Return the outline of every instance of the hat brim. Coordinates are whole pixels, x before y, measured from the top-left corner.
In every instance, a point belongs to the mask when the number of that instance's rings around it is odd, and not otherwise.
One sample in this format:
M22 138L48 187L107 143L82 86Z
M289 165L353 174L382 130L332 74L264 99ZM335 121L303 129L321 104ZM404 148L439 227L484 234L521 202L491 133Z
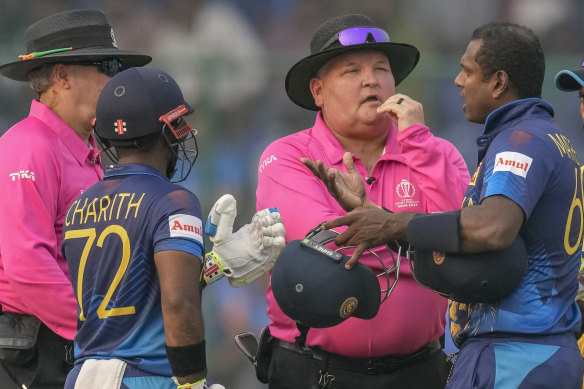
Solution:
M563 91L574 91L578 90L584 86L584 69L569 71L571 70L563 70L558 73L555 78L555 84L557 88Z
M97 61L104 58L118 58L123 61L126 68L143 66L151 62L152 58L150 56L136 53L136 52L111 48L89 48L85 49L80 49L53 54L27 60L21 60L5 64L0 66L0 74L11 79L18 81L28 81L27 74L33 69L48 63L62 63L84 61Z
M369 49L381 51L388 57L394 78L396 87L408 76L418 63L420 55L418 49L411 45L401 43L385 42L378 42L376 43L367 43L348 46L342 46L322 52L316 53L304 58L291 67L286 77L285 84L286 91L290 99L296 104L309 110L318 111L320 108L316 106L309 85L310 81L321 67L331 59L347 52L363 49Z

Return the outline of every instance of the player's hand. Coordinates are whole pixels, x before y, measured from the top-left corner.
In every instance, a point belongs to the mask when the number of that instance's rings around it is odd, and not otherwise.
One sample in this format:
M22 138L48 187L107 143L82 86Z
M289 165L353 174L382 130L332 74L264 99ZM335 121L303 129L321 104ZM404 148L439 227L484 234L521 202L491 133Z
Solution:
M364 205L366 201L366 192L362 177L355 168L352 156L350 152L345 152L343 156L343 162L348 172L343 172L337 169L326 166L321 160L313 161L307 158L301 158L301 162L309 168L313 174L321 180L326 186L328 191L337 201L346 212L349 212L356 208Z
M389 115L394 123L396 124L400 132L414 124L424 124L424 116L422 104L412 99L408 96L401 94L395 94L386 100L382 105L377 108L377 113L385 113Z
M255 280L271 270L276 259L285 244L285 230L279 212L274 208L264 209L253 216L250 224L245 225L236 232L232 233L236 210L235 199L230 195L225 195L217 201L210 214L205 230L214 244L212 251L205 256L205 280L209 283L221 277L218 272L228 277L229 284L234 287L239 287Z
M412 213L390 213L380 208L372 207L367 208L358 208L344 216L328 221L323 224L323 228L328 229L345 225L349 227L335 239L335 243L339 246L355 246L355 249L350 259L345 266L348 269L352 268L357 262L362 253L369 249L385 245L393 240L405 238L405 227L414 214Z
M213 243L215 242L223 240L228 236L232 234L234 221L237 215L236 200L231 194L225 194L216 201L209 214L205 227L205 233Z

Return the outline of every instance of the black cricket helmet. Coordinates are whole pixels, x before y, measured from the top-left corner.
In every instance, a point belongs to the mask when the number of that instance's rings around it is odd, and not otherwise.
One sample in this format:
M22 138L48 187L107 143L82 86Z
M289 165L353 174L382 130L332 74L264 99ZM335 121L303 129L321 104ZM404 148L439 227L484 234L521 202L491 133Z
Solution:
M360 263L348 271L344 266L350 258L341 251L352 247L341 247L335 250L324 246L338 237L338 232L331 230L323 230L318 226L308 232L304 239L290 241L284 248L275 262L271 277L271 286L274 297L279 306L286 315L300 324L312 328L324 328L337 325L350 317L370 319L376 316L382 302L386 300L394 289L399 277L400 257L401 253L390 251L393 264L389 269L374 251L370 251L380 262L384 271L376 275L372 269ZM378 277L387 278L387 289L381 290Z
M500 250L466 254L458 253L447 253L424 249L409 247L406 254L412 268L412 274L418 283L431 289L452 300L464 303L482 303L493 304L513 293L523 280L528 264L527 248L521 235L517 235L516 239L509 247Z
M161 133L174 154L173 162L168 173L170 179L174 175L176 162L180 161L180 175L172 181L177 182L183 181L191 171L198 154L196 131L186 122L184 117L192 113L193 109L185 100L177 83L171 76L162 70L146 67L135 67L123 71L109 80L99 96L94 123L94 131L97 139L107 155L115 162L118 160L111 147L140 147Z

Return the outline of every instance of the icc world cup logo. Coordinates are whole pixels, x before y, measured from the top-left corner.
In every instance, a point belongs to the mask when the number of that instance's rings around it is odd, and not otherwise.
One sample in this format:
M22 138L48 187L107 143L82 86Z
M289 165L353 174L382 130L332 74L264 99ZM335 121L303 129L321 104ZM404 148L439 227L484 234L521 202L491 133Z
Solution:
M405 179L402 179L400 183L397 185L396 189L397 195L401 198L411 198L414 196L415 192L415 187L410 182Z

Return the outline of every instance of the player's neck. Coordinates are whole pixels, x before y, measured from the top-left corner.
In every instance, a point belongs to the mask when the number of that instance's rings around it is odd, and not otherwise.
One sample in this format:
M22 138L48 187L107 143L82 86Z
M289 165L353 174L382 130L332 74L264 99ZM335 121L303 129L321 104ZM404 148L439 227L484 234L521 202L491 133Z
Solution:
M126 150L119 158L118 164L141 164L149 166L157 170L165 175L169 163L168 150L164 150L157 148L154 150L150 150L147 152L141 152L137 151L135 152Z

